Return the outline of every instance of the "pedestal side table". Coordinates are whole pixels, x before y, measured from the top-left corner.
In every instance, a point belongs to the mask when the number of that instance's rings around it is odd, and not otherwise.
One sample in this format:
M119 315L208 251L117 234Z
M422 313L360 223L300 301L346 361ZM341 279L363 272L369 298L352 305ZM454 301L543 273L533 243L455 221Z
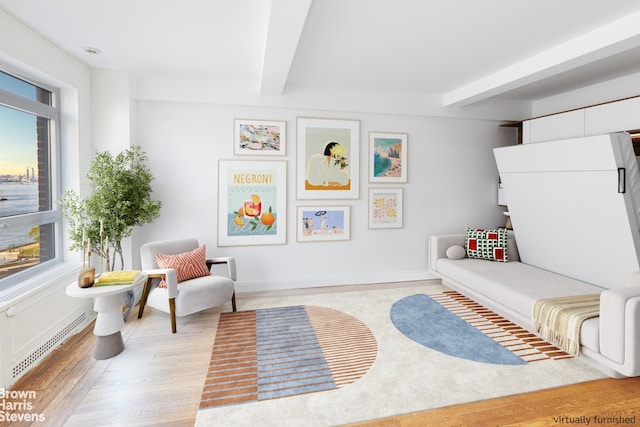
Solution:
M80 298L95 298L94 305L94 309L97 313L94 329L94 333L97 337L96 346L94 352L94 358L98 360L102 360L111 358L121 353L124 349L124 343L122 337L121 331L124 326L122 307L124 302L123 294L137 286L143 284L147 279L146 275L140 274L132 284L104 286L95 286L87 288L82 288L78 286L76 281L68 285L65 292L68 296Z

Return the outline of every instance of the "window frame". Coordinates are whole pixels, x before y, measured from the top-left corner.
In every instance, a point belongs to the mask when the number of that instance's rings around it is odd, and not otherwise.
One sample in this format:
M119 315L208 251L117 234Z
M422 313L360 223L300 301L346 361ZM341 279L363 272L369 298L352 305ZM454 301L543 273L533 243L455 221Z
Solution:
M0 218L0 229L11 227L40 226L47 224L53 224L54 234L53 246L54 254L53 258L39 263L31 267L0 279L0 292L20 282L42 273L63 261L62 214L58 201L62 192L61 163L61 125L60 92L59 88L38 80L16 70L4 63L0 62L0 71L11 76L51 92L51 101L50 105L18 95L0 88L0 105L47 119L49 126L49 139L48 143L49 159L49 181L51 205L49 210L4 217Z

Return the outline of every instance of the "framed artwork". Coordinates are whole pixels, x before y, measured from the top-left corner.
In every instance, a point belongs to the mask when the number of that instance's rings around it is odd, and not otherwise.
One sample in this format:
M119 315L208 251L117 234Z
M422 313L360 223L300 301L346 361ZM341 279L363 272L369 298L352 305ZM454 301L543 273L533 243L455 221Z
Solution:
M297 122L297 199L357 199L359 195L359 130L360 122L356 120L349 120L302 118L298 117Z
M286 122L280 121L236 119L234 122L234 154L241 155L277 156L286 154Z
M368 224L370 229L393 228L403 228L403 188L369 188L369 199L368 203L369 215Z
M302 242L341 240L350 240L350 206L299 206L297 210L297 241Z
M218 169L218 246L285 244L287 223L286 212L286 199L287 193L286 182L286 161L255 161L219 160Z
M376 183L407 183L407 145L408 135L405 133L391 133L369 132L369 182Z

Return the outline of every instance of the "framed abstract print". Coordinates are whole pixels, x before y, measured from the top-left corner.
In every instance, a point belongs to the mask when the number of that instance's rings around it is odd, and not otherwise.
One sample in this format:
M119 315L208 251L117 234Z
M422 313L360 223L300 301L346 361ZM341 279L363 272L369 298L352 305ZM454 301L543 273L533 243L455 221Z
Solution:
M403 228L403 188L369 188L369 195L368 205L369 212L368 225L370 229L395 228Z
M286 122L280 121L236 119L234 122L234 154L239 155L276 156L286 154Z

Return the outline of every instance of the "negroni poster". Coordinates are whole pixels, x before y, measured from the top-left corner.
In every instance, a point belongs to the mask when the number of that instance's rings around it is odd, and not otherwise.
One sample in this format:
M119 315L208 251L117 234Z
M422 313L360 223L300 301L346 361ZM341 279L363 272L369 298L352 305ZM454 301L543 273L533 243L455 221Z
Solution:
M286 243L286 161L243 161L219 160L219 185L218 191L219 207L218 246L273 244Z

